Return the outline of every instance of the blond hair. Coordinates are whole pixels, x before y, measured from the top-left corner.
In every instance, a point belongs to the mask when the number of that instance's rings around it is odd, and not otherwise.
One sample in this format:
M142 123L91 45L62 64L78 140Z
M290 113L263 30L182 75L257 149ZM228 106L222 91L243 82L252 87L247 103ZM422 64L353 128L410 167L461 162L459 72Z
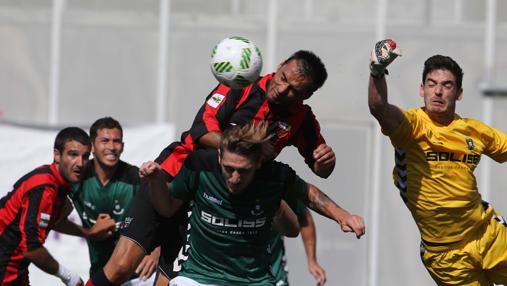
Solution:
M258 163L260 159L262 162L273 159L276 156L273 145L271 141L272 135L269 134L268 123L262 120L261 122L256 124L252 122L242 126L235 126L227 130L223 133L220 145L220 149L222 156L225 150L226 151L242 155L255 160Z

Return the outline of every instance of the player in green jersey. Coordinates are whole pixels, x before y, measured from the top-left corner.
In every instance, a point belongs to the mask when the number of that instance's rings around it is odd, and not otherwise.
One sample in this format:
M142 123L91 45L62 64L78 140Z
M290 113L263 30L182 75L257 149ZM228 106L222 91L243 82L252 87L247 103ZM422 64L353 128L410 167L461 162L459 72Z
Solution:
M102 240L87 239L91 266L90 271L90 277L105 265L110 257L119 238L119 226L124 220L132 199L139 188L140 181L137 167L124 162L120 158L124 148L123 135L123 129L118 121L110 117L104 117L95 121L90 128L90 135L92 143L92 149L93 159L88 163L83 172L83 180L78 184L73 185L73 190L71 196L74 205L82 221L83 227L90 228L97 224L107 225L110 229L109 236ZM123 285L152 285L154 281L148 279L156 269L159 252L158 248L150 255L146 255L136 271L140 278L135 277Z
M147 179L154 200L165 200L168 213L175 213L186 201L193 200L192 213L190 220L188 252L189 256L177 278L171 280L170 285L275 285L275 279L269 268L272 260L269 247L273 219L281 204L282 199L302 200L310 208L338 222L344 232L354 232L359 239L365 232L363 219L341 208L315 186L304 181L287 165L272 160L274 155L266 124L248 124L242 127L236 126L224 131L219 150L199 150L189 156L180 172L173 181L170 193L166 193L167 188L158 177L163 175L159 165L153 162L145 162L140 169L140 174Z

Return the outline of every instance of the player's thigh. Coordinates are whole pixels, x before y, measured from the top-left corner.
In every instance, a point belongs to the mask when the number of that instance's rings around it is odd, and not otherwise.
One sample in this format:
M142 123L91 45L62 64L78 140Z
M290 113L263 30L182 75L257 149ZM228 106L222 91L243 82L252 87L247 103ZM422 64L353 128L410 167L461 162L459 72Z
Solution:
M170 278L169 278L161 272L158 272L157 277L156 275L154 286L167 286L170 280Z
M104 267L104 272L107 278L112 282L119 284L124 282L128 280L134 272L136 267L141 261L145 255L145 251L138 244L126 237L120 236L116 246L110 258Z
M484 236L482 245L484 245L483 254L484 252L483 266L490 280L496 284L501 285L507 285L507 226L503 218L497 214L496 218L492 218L489 226Z
M435 252L423 251L421 255L422 260L427 270L437 285L444 286L458 285L463 286L493 286L486 276L480 264L476 259L478 253L474 253L475 249L474 243L470 243L459 249L455 249L444 252Z
M134 198L128 211L124 222L121 227L121 235L126 237L135 242L148 253L151 253L156 247L160 245L160 238L157 231L161 223L165 218L157 213L152 204L147 184L143 183Z
M149 286L156 285L155 283L154 285L155 279L155 275L152 275L151 277L144 281L141 279L140 278L132 279L120 285L123 286ZM163 286L167 286L167 283L163 285Z

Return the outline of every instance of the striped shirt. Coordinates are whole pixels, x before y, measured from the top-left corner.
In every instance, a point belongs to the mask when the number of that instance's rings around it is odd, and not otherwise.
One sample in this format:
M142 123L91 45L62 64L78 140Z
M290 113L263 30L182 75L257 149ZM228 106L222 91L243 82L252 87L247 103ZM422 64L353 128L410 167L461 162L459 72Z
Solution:
M28 285L28 266L30 261L24 258L23 253L42 247L50 230L59 218L67 195L70 191L70 187L59 173L54 164L41 166L24 176L15 183L12 191L0 199L0 285Z
M243 125L250 122L268 121L270 130L273 135L274 145L277 154L286 146L295 146L310 167L314 164L313 152L319 145L326 142L320 132L320 126L310 107L302 102L296 102L287 107L270 104L265 96L268 83L272 78L274 74L269 74L243 89L231 89L224 85L219 85L207 96L206 101L199 110L190 129L182 134L180 142L175 142L164 149L156 160L167 173L172 177L176 176L187 156L198 148L198 140L204 135L210 132L220 132L234 125Z

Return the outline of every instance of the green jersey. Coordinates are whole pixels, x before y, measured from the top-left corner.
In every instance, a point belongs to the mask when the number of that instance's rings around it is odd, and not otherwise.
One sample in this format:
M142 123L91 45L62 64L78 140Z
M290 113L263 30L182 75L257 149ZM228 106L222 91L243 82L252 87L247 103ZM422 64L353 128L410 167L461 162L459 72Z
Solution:
M301 198L306 196L308 191L306 182L299 178L289 166L278 162L269 162L257 170L254 179L241 194L231 194L228 190L218 162L218 153L214 150L198 150L189 156L173 182L172 196L182 200L193 200L192 213L190 218L189 247L189 255L179 275L193 279L200 283L223 285L271 285L275 283L274 276L270 270L271 256L269 245L272 234L271 229L272 219L279 207L282 198L293 197Z
M285 286L289 285L288 280L288 270L286 258L285 254L284 237L280 233L276 231L272 231L272 235L270 243L270 247L272 255L272 271L275 277L276 281L276 286ZM305 219L306 215L306 207L302 201L291 198L287 198L286 202L292 210L297 216L299 218Z
M111 237L103 241L87 240L91 265L90 272L90 276L105 265L112 253L119 237L119 226L123 221L132 200L139 187L140 181L138 173L138 168L120 160L120 162L113 177L106 185L102 185L95 172L93 160L90 161L85 168L83 175L83 180L79 183L73 185L71 196L74 206L82 221L83 226L90 229L95 223L97 218L100 213L106 213L116 221L116 229Z

